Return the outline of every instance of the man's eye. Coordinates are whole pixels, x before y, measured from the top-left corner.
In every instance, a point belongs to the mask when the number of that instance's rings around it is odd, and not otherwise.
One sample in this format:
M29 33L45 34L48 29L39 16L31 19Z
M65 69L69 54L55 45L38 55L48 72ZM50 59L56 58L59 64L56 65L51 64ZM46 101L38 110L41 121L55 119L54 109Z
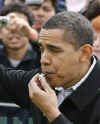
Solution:
M51 12L53 10L50 8L45 8L43 9L47 12Z
M38 10L40 8L38 7L32 7L31 10Z
M56 53L60 52L60 50L52 48L49 49L49 50L54 53Z

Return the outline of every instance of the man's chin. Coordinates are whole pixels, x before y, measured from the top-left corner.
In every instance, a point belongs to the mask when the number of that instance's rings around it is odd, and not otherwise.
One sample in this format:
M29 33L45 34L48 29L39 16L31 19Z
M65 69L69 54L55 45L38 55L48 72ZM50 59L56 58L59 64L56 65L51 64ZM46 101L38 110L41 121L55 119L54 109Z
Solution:
M58 87L54 84L56 84L54 80L46 79L48 84L51 85L49 86L53 88Z

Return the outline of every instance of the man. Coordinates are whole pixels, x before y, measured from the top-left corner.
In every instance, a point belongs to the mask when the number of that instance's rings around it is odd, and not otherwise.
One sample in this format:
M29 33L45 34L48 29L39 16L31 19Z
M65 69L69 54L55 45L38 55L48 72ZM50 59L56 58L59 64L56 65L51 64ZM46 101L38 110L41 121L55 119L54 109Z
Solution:
M32 14L25 5L20 4L16 3L17 4L9 4L3 7L0 12L0 15L3 16L9 17L10 19L8 26L9 27L3 27L0 29L1 31L1 35L4 47L0 48L0 57L1 59L0 64L3 64L5 67L10 68L16 69L31 70L32 68L35 69L39 67L40 67L40 52L38 51L38 47L36 43L30 41L30 36L26 35L23 34L20 30L21 26L22 27L24 28L23 30L25 31L25 27L27 31L35 33L34 32L34 30L32 28L33 22L33 18ZM0 116L4 115L4 118L0 119L0 121L3 119L7 120L8 124L10 124L15 123L11 121L21 121L21 123L25 124L29 124L29 117L31 117L31 114L27 111L14 104L13 103L11 100L6 100L6 104L1 98L0 107ZM10 115L10 119L9 117ZM16 120L15 118L16 116ZM33 39L34 41L34 38Z
M99 12L100 4L100 0L91 0L90 2L84 11L81 11L79 12L90 20L97 16Z
M41 50L41 62L42 72L47 75L45 75L45 79L44 77L37 74L37 75L33 77L29 84L29 91L30 97L33 103L37 105L47 118L52 124L67 124L69 119L72 123L77 124L99 124L100 122L100 111L99 107L100 103L100 84L99 77L100 67L100 63L98 60L96 63L96 58L92 56L92 52L93 36L92 27L88 21L82 16L78 14L71 12L64 12L59 14L58 14L50 19L43 27L40 33L40 39L39 39ZM51 88L55 88L57 87L61 87L65 88L58 94L58 101L54 90Z
M100 70L100 63L92 54L93 35L93 31L92 27L90 23L86 18L79 14L74 12L62 12L51 18L43 27L40 33L40 37L39 42L41 50L41 64L42 70L46 78L36 73L41 71L39 69L28 72L22 71L21 70L17 71L5 69L1 64L0 69L0 84L6 91L5 95L9 94L10 98L18 104L22 106L22 107L31 108L31 112L35 110L35 115L39 112L38 107L41 111L42 116L39 121L43 124L49 124L47 123L56 124L100 124L100 111L99 107L100 103L100 84L99 80ZM57 90L61 89L61 93L58 94L58 101L54 91L55 87ZM35 77L30 81L29 86L29 94L28 93L27 84L32 77L33 76ZM34 104L32 104L28 96L29 95ZM1 97L4 95L0 93Z
M30 40L30 34L28 34L28 29L29 31L29 32L33 32L33 35L35 36L34 34L35 30L32 29L33 21L33 17L32 15L26 6L19 4L10 4L6 6L5 6L1 9L0 14L2 16L8 16L6 17L10 18L10 23L9 21L8 27L4 27L0 29L1 31L1 36L3 41L4 47L0 49L0 56L1 60L0 63L4 65L6 67L15 68L19 69L30 70L32 68L36 68L40 66L40 52L38 51L38 47L36 43L32 43ZM29 35L24 35L24 33L27 34ZM33 40L36 38L34 36ZM22 28L22 30L19 29ZM29 66L26 65L30 64L29 65ZM23 33L22 31L23 29Z
M33 28L35 28L39 33L41 29L43 24L51 17L55 15L58 4L58 1L56 0L26 0L25 4L28 6L29 10L31 10L35 18L34 24Z
M93 19L92 20L91 22L94 28L95 39L94 43L93 47L94 45L93 51L94 49L94 55L96 55L100 60L100 15L95 18Z
M100 10L99 12L100 8L100 0L96 0L94 1L90 4L85 12L86 13L83 13L84 16L89 19L89 20L92 24L94 29L94 33L95 37L93 47L94 55L96 55L100 60L100 22L99 24L100 20Z

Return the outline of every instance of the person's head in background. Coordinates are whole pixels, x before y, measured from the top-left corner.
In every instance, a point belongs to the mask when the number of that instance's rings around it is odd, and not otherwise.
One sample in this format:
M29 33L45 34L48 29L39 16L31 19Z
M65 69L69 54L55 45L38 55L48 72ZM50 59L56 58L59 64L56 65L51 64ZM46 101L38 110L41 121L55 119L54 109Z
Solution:
M91 3L90 3L85 11L80 14L84 15L88 20L92 21L91 20L99 15L100 11L100 0L92 0Z
M8 24L8 27L1 28L1 35L3 42L4 45L6 49L9 54L14 54L14 52L18 53L16 52L22 50L24 51L19 54L19 55L21 54L25 54L23 53L27 50L29 42L29 38L23 34L24 33L20 31L18 32L17 33L15 29L14 31L15 27L14 29L12 28L16 25L14 24L9 26ZM32 27L34 19L33 15L32 14L28 9L27 6L20 4L9 4L7 5L6 5L2 8L0 12L0 16L7 16L11 18L10 20L11 22L11 20L16 18L16 20L18 19L20 21L30 26L31 27ZM17 53L16 56L18 55Z
M25 2L25 0L3 0L3 5L6 5L14 3L20 3L24 4Z
M26 0L25 4L28 5L29 10L31 10L35 18L34 25L33 27L39 32L40 32L42 25L51 17L55 15L57 7L58 7L58 0Z
M100 60L100 15L95 18L93 19L92 20L91 22L94 28L94 34L95 38L94 40L94 44L93 47L94 45L93 49L94 47L93 51L94 49L94 53Z
M88 20L89 18L89 20L92 24L94 29L94 33L95 37L93 47L94 54L100 59L100 0L95 0L92 2L93 3L89 5L87 11L86 9L85 13L82 14L85 16Z

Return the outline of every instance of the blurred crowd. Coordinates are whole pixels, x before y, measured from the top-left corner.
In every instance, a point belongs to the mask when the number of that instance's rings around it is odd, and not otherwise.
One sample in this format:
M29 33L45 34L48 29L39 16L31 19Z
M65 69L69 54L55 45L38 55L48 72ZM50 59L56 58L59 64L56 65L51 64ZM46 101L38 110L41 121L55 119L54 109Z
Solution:
M0 64L3 64L5 67L10 68L27 70L31 70L32 68L36 68L40 66L40 53L37 42L38 40L39 33L43 25L49 18L53 16L57 13L64 11L73 11L78 12L85 16L85 17L89 19L89 20L93 26L94 30L94 36L95 36L93 48L94 48L94 53L99 59L100 57L100 11L100 0L0 0L0 16L4 16L9 17L10 20L7 25L2 25L0 28ZM32 115L29 111L19 107L19 106L15 104L7 98L7 101L0 100L0 123L5 124L30 124L34 123L31 118ZM23 32L19 29L22 29L23 27ZM0 22L1 24L1 19Z

